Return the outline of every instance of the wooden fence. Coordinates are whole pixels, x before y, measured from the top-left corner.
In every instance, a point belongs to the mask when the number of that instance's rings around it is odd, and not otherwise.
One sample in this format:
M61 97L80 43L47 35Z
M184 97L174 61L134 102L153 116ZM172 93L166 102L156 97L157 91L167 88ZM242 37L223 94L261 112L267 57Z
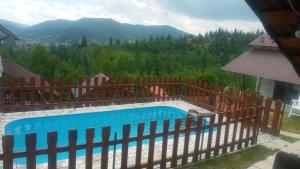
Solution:
M65 146L57 145L57 132L48 132L48 147L42 148L37 148L37 133L27 134L25 139L26 145L26 150L18 152L13 152L14 137L10 135L2 136L2 142L3 154L0 154L4 169L13 169L13 159L22 157L26 158L26 168L31 169L37 168L36 159L37 155L48 155L48 169L58 168L57 153L68 152L68 169L75 169L78 165L76 161L76 150L86 150L85 161L85 168L89 169L96 165L103 169L113 166L117 168L152 168L157 165L161 168L171 167L217 156L245 148L256 143L259 131L267 132L274 135L278 135L280 128L280 121L282 117L280 110L282 104L280 100L276 100L274 109L270 108L273 100L269 98L264 101L263 97L252 95L246 92L225 88L197 80L182 80L178 78L140 78L134 80L130 78L100 79L80 79L78 83L69 78L65 80L50 80L46 81L42 79L37 83L35 78L30 78L30 80L10 78L11 79L1 79L1 108L3 112L8 112L65 108L74 108L78 107L130 103L152 101L183 100L210 110L215 113L200 116L196 118L189 117L184 121L176 119L174 128L170 128L170 121L164 120L163 131L156 131L157 122L151 122L149 134L144 132L145 124L142 123L138 125L136 136L130 135L130 124L124 125L122 138L111 139L110 127L104 127L101 132L102 140L94 143L95 129L86 129L86 144L77 144L77 130L69 131L69 145ZM111 152L109 147L122 144L120 164L111 161L114 156ZM98 162L93 164L94 160L93 152L96 147L101 147L101 158L99 157ZM209 120L209 124L203 123L203 119ZM136 143L135 147L129 147L130 143ZM146 144L143 140L149 140Z
M68 152L68 168L71 169L79 168L78 162L76 158L76 150L85 150L85 165L81 168L92 169L96 165L102 169L112 168L110 167L119 168L145 168L150 169L157 165L160 168L168 168L218 156L246 148L252 145L256 144L263 110L262 101L262 97L255 99L255 106L249 99L238 102L234 102L234 112L230 113L221 112L219 113L206 114L196 117L188 117L184 120L178 118L174 123L174 128L170 129L170 121L166 119L163 123L163 131L156 131L157 121L152 121L150 125L150 132L145 134L145 123L138 124L136 136L130 136L131 124L123 125L123 138L111 139L110 127L103 127L101 133L102 138L100 142L94 142L95 129L86 129L86 143L82 144L77 144L77 131L73 130L69 131L69 145L65 146L57 145L58 136L57 132L52 132L48 133L48 148L37 149L37 133L27 134L24 140L26 143L26 150L18 152L13 152L14 137L9 135L3 136L2 140L3 154L0 155L0 159L3 160L3 169L13 169L13 159L22 157L26 158L26 168L31 169L39 168L36 163L37 155L48 155L48 169L54 169L59 168L60 164L57 160L57 153ZM122 145L120 152L120 161L113 162L115 153L110 153L110 146ZM98 160L92 155L95 147L101 147L101 155ZM135 147L129 147L130 143L135 143ZM204 118L208 123L203 122ZM148 140L146 143L142 141Z

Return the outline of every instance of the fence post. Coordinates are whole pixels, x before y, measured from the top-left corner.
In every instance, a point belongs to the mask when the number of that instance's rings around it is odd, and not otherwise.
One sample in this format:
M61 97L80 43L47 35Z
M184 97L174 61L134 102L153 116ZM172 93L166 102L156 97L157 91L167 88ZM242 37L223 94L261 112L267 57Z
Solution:
M103 127L102 130L102 142L101 159L101 169L107 169L108 167L108 162L109 156L108 158L109 152L109 145L110 139L109 141L110 133L110 126L106 127Z
M35 80L37 80L33 77L31 77L30 80L30 101L31 109L34 109L35 105Z
M3 157L3 169L13 169L13 152L14 140L14 136L12 135L5 135L2 137L2 141Z
M259 96L256 101L255 110L255 123L253 129L253 137L251 141L251 145L252 145L257 142L258 133L261 120L262 107L263 101L264 96L263 98L263 96Z
M281 113L282 101L280 100L276 100L275 103L275 107L273 115L272 126L272 134L277 136L279 134L279 130L280 116L282 116Z
M183 154L182 163L183 165L187 164L188 160L188 151L189 145L190 135L190 131L192 123L192 117L187 117L186 120L185 132L184 147Z
M57 132L49 132L47 135L48 151L48 169L56 169L57 167L57 153L56 155L57 151Z
M168 120L164 120L163 135L162 151L160 166L161 169L165 169L166 167L166 159L167 153L168 137L168 133L170 121Z
M155 144L155 135L157 123L156 121L151 121L150 126L150 135L149 142L148 157L148 162L147 169L153 169L154 152Z
M86 169L92 169L93 165L93 149L94 141L93 143L94 137L94 133L95 129L93 128L89 128L87 129L86 130L86 146L87 144L86 149Z
M77 130L69 130L68 136L69 144L69 158L68 162L69 166L69 169L76 169L76 150L77 134Z
M261 126L262 124L261 128L264 130L262 131L266 131L268 127L268 122L270 111L271 111L272 99L270 96L265 102L265 106L264 111L262 123Z
M121 162L121 169L127 169L128 153L129 137L130 133L130 129L131 125L129 124L123 126L123 138L122 147Z
M179 136L179 132L181 124L181 119L176 119L175 124L175 129L173 143L172 158L171 163L171 167L173 168L177 166L177 156L178 146Z
M218 125L216 137L216 141L215 145L214 156L218 156L219 155L220 139L222 126L223 120L223 113L218 113ZM225 146L227 150L227 145L224 144L224 148Z
M136 161L135 165L137 165L134 167L139 168L141 168L141 164L142 148L142 144L143 138L142 140L144 129L145 124L144 123L140 123L138 124L137 133L137 138L136 153Z
M33 134L26 134L26 144L27 162L26 166L27 164L27 169L35 169L36 167L36 156L35 152L36 146L36 133L31 133Z
M198 116L197 121L197 126L196 130L195 143L193 158L193 162L196 162L198 160L199 152L199 147L201 132L202 128L203 116Z
M214 127L215 118L215 114L211 114L210 117L209 131L208 135L207 148L205 158L210 158L211 156L211 149L212 139Z

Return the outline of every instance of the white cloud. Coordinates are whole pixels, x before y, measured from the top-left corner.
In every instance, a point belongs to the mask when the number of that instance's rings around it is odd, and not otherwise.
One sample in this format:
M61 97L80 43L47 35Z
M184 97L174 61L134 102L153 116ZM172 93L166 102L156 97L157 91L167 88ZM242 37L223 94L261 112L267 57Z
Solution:
M1 0L0 3L1 8L0 13L1 18L27 24L35 24L46 20L57 19L66 19L75 20L84 17L88 17L111 18L123 23L144 24L152 25L157 24L170 25L193 34L204 33L211 30L215 30L221 27L232 30L236 28L240 30L249 31L255 30L263 28L259 21L250 21L228 20L218 21L191 17L173 10L169 10L165 5L156 0L76 0L73 1L67 0Z

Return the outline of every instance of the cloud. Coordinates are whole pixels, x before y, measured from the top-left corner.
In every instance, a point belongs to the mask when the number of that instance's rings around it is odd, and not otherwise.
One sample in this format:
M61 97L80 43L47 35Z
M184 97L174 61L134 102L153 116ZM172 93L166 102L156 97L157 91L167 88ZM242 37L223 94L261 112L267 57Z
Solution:
M63 19L75 20L84 17L107 18L111 18L124 23L155 25L170 25L182 30L194 34L204 33L208 31L215 30L221 27L231 30L236 29L247 31L252 31L263 28L259 21L253 16L251 11L247 6L244 1L238 2L236 6L234 2L241 1L239 0L163 0L165 1L159 0L1 0L0 3L1 8L0 12L0 16L5 19L32 25L46 20Z

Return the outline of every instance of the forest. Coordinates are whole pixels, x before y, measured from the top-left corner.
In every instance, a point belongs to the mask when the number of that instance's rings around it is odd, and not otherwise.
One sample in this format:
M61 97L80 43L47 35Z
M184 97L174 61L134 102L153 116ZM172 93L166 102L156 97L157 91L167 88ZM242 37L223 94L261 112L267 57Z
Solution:
M2 50L2 56L13 61L46 78L71 76L75 79L80 77L93 76L99 73L103 73L110 77L129 76L133 77L146 76L173 76L185 78L195 78L228 86L253 90L255 86L255 78L222 71L220 68L239 55L248 48L248 44L263 33L259 31L254 32L230 31L219 29L218 30L206 33L205 35L192 36L186 36L178 38L174 38L170 36L162 37L150 37L146 39L127 42L112 37L108 43L89 43L84 34L78 44L64 45L49 45L51 46L36 45L19 47L7 47Z

